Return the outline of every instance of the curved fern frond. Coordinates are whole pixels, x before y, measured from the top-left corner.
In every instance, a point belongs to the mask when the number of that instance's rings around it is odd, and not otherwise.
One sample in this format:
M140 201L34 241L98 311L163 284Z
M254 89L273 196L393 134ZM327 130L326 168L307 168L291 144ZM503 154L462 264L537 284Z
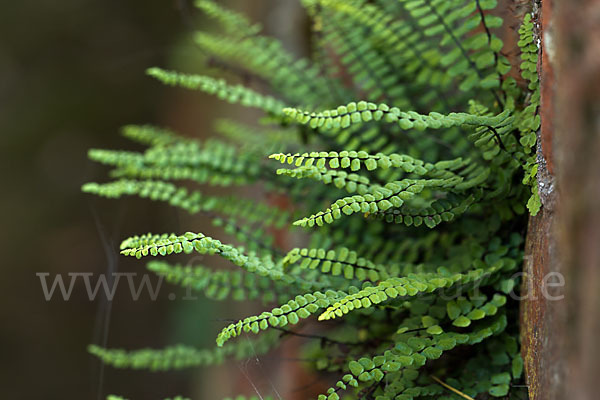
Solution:
M139 259L146 256L163 256L182 253L189 254L193 252L204 254L221 256L244 270L254 274L295 286L302 290L319 289L325 285L316 281L309 281L297 276L293 276L284 272L280 264L275 262L270 255L259 257L251 253L245 254L239 249L199 233L188 232L183 235L167 234L158 235L150 234L130 237L122 242L120 249L121 254L128 256L133 256Z
M535 41L534 26L530 14L526 14L524 20L519 29L520 38L518 44L521 51L521 75L528 83L528 88L532 91L528 104L517 116L517 120L516 124L520 132L519 143L523 146L524 152L528 155L524 163L525 176L523 179L523 183L531 186L531 196L527 203L527 207L532 215L537 215L541 207L541 202L538 191L537 176L538 165L534 150L537 142L537 133L541 124L541 118L539 113L540 99L540 95L539 80L537 71L538 51L538 46Z
M224 215L241 217L251 222L258 222L268 225L282 226L289 220L289 213L251 200L232 196L224 197L207 196L198 191L189 191L184 187L179 187L168 182L149 180L145 181L127 180L123 179L103 184L87 183L82 187L82 191L110 198L119 198L126 195L135 195L157 201L164 201L171 205L185 210L192 214L200 212L214 212Z
M240 146L245 152L251 152L260 153L260 158L266 153L271 153L270 148L277 149L289 148L298 145L298 140L296 132L284 129L263 129L251 127L245 124L225 119L220 119L215 122L214 127L216 132ZM270 146L265 149L265 142ZM279 150L272 150L274 152Z
M324 3L319 2L321 9L320 13L323 29L323 34L322 42L326 41L337 54L344 73L350 76L357 90L369 98L387 101L397 100L401 106L410 106L405 94L406 88L397 81L398 75L393 73L392 66L386 63L385 55L377 51L370 40L365 40L369 35L368 27L363 27L354 20L339 12L333 13L329 12Z
M393 207L401 207L405 201L422 192L425 188L438 189L447 189L457 185L463 180L459 178L444 179L416 180L409 179L395 182L390 182L383 186L375 189L370 193L363 195L357 195L346 197L339 199L325 210L294 222L294 225L313 227L314 225L321 226L325 223L331 224L333 221L341 218L343 213L349 216L355 213L376 213L380 211L385 211Z
M493 273L498 272L504 264L500 263L485 269L475 269L465 273L449 274L445 272L418 274L412 274L405 277L396 277L383 281L376 286L367 287L354 294L349 295L341 299L335 303L319 316L319 320L327 320L342 316L354 310L370 307L373 304L377 305L383 302L397 298L412 297L422 292L429 293L441 288L448 288L457 285L465 285L480 280L489 279Z
M370 217L381 219L390 223L403 224L407 226L419 226L424 223L428 228L432 229L443 222L450 222L459 215L465 213L472 204L476 201L476 197L472 195L464 197L459 196L449 193L445 199L436 200L426 207L422 208L409 207L404 205L399 208L392 208L384 211L380 211L373 213L369 213Z
M512 121L509 109L493 117L462 113L452 113L445 115L433 112L423 115L412 111L404 112L396 107L390 107L385 104L377 104L364 101L352 102L344 106L340 106L336 109L328 110L316 113L294 108L286 108L282 111L292 119L302 124L308 124L313 128L329 129L336 128L345 128L351 125L365 122L382 120L389 123L395 123L403 129L415 129L419 130L457 127L476 127L480 126L495 127L506 125Z
M156 127L151 125L127 125L122 128L122 134L127 138L142 144L153 146L165 146L187 141L191 140L181 137L174 132L168 129Z
M174 179L178 180L187 179L219 185L243 184L250 183L261 177L260 158L257 154L242 152L232 146L217 140L208 140L200 144L196 142L181 140L171 145L165 146L155 146L148 149L143 153L124 151L116 151L97 149L91 149L88 153L88 157L103 164L117 167L111 174L115 177L132 177Z
M359 257L357 253L346 248L341 248L337 250L328 250L321 248L302 249L296 248L288 252L283 260L284 267L293 264L300 262L300 268L307 269L314 269L319 268L322 273L338 276L342 275L349 280L357 279L363 281L368 280L373 282L388 278L399 273L399 269L398 265L385 265L376 264L369 260L363 257Z
M417 107L435 99L447 102L441 92L450 84L451 79L443 69L436 63L428 60L426 55L421 47L423 42L412 29L406 29L406 25L375 5L362 1L319 0L319 5L326 10L330 10L335 22L363 35L358 49L371 46L375 52L370 52L367 60L372 66L368 69L362 68L362 74L369 73L365 80L371 85L379 82L384 83L375 87L385 87L385 84L390 85L385 94L390 96L398 106ZM362 55L357 51L353 55L350 61L357 59L354 67L360 67L359 61ZM383 65L375 64L372 59L383 60ZM410 95L410 90L414 91L418 89L418 96ZM379 80L372 79L373 74L379 76ZM363 26L365 30L356 29L355 26ZM393 69L393 74L388 74L389 69ZM365 35L371 40L365 41Z
M200 233L187 232L183 235L165 234L160 235L148 234L140 236L133 236L123 241L120 246L122 254L139 258L146 256L163 256L174 253L182 253L189 254L195 251L201 254L218 255L226 259L248 271L277 280L282 279L289 282L292 278L285 276L281 270L270 257L259 258L252 255L245 255L238 249L230 245L224 244L217 240L206 236Z
M290 298L290 287L265 277L239 270L219 270L215 271L202 266L184 266L179 264L173 265L160 261L152 261L147 264L147 268L160 276L164 277L167 282L198 291L202 292L207 298L220 301L228 299L243 301L259 299L265 304L277 301L283 302Z
M162 371L218 365L223 363L229 359L242 360L266 353L278 344L279 338L276 332L270 332L255 339L237 342L233 345L222 348L206 349L198 349L194 347L182 345L170 346L163 349L144 349L132 351L127 351L119 349L107 349L93 345L88 346L88 351L93 355L101 359L104 364L119 368L142 369L152 371Z
M106 399L107 400L130 400L120 396L115 395L108 395ZM191 399L186 397L180 396L174 396L176 397L168 398L163 399L165 400L191 400Z
M259 397L255 395L247 396L242 395L238 395L233 398L229 397L222 399L225 400L273 400L275 399L271 396L261 396Z
M408 335L404 337L404 344L401 337L399 344L381 354L374 357L363 357L355 361L351 361L346 368L347 373L336 383L335 387L328 389L327 394L319 395L318 400L327 400L331 398L340 399L338 392L346 390L350 387L358 388L370 384L374 391L379 388L379 382L383 381L386 377L397 384L388 388L382 399L412 398L419 395L440 392L437 390L428 388L424 389L405 389L403 383L410 382L407 387L415 387L413 382L418 376L417 369L425 365L427 361L439 359L444 351L448 351L461 344L476 344L486 338L503 331L507 325L506 316L502 315L482 324L470 333L439 332L430 338ZM410 373L404 374L407 369Z
M294 169L279 169L275 172L279 175L284 175L299 179L308 178L314 179L325 184L329 184L333 183L337 188L346 190L347 192L352 193L364 194L373 188L368 178L363 176L338 170L333 170L325 168L319 168L312 166L304 166ZM290 156L286 154L285 156L282 155L279 160ZM304 154L308 156L308 152Z
M538 42L532 18L528 13L519 29L523 81L516 79L504 54L510 53L496 33L504 25L495 0L301 0L311 19L310 59L297 57L278 39L260 35L260 25L214 0L195 0L197 7L213 21L221 33L198 32L193 39L215 77L224 72L248 84L244 86L216 78L152 68L147 73L165 83L212 94L226 101L262 110L265 114L253 125L220 120L213 127L222 139L195 140L157 127L127 126L123 135L149 147L141 152L92 150L89 158L109 166L112 183L84 185L84 191L112 198L133 195L163 201L192 213L203 212L226 236L224 242L196 233L133 236L122 243L121 254L138 257L197 253L222 257L240 268L216 268L152 261L146 267L171 283L193 289L214 300L259 301L270 304L265 312L226 325L216 338L217 349L200 350L184 346L129 352L92 347L92 351L113 366L161 370L218 363L255 343L243 340L221 349L229 340L269 330L259 341L294 336L310 339L302 354L313 368L342 376L319 400L338 400L343 397L385 400L442 397L450 390L472 397L519 397L523 368L515 326L516 304L506 299L520 284L519 276L511 273L521 264L526 224L525 202L533 214L541 207L537 193L535 148L540 124L537 64ZM224 197L178 185L181 179L214 186L245 185ZM321 321L337 319L321 326L328 335L301 333L285 327L303 323L313 314ZM320 228L296 231L292 236L280 229L294 220L296 226ZM283 165L278 170L265 157L269 154ZM245 191L256 194L257 200L240 197Z
M173 71L169 71L154 67L147 70L147 74L157 79L165 84L173 86L179 86L193 90L200 90L210 94L216 95L219 99L232 103L238 103L246 107L259 108L266 112L281 116L282 110L285 106L282 102L270 96L263 95L256 92L241 85L229 85L222 79L216 79L205 76L179 73Z
M465 297L461 296L454 300L449 301L446 306L448 316L454 326L463 328L471 325L472 321L476 321L487 317L496 315L499 309L506 304L506 296L496 293L489 302L482 303L486 297L482 295L478 296L482 299L475 301L468 301Z
M260 23L252 24L244 15L225 8L213 1L209 0L196 0L194 3L195 7L203 11L207 15L212 18L218 20L227 33L237 38L242 38L246 36L252 36L258 33L263 29Z
M372 155L364 151L343 151L339 152L331 151L329 152L318 152L287 154L280 153L272 154L268 157L284 163L292 164L298 167L309 167L316 166L316 170L305 169L292 172L277 171L278 174L284 174L300 178L312 174L333 174L340 171L321 171L326 166L333 169L349 169L353 171L359 171L362 167L369 171L378 169L401 168L404 172L416 175L427 175L438 177L440 172L451 171L464 167L466 163L462 158L451 160L440 161L434 164L425 162L403 154L387 154L379 153Z
M503 45L502 41L488 30L502 25L502 18L492 15L487 15L482 12L496 7L496 1L470 0L471 1L457 0L444 1L436 0L421 0L417 1L401 0L407 12L415 21L414 26L418 28L426 38L436 38L436 43L442 47L448 49L439 60L439 64L447 69L449 75L455 78L460 78L459 88L465 92L476 87L487 89L500 88L500 82L496 71L490 69L497 66L495 54L499 52ZM484 32L472 33L479 26L484 27ZM494 91L495 98L501 103L499 98ZM504 73L508 72L503 68Z
M216 342L219 347L223 346L225 342L242 334L251 332L257 334L262 330L266 330L270 327L282 328L289 324L296 325L301 319L305 319L319 310L327 307L332 304L337 300L347 295L345 292L329 290L324 293L319 291L298 296L279 307L275 308L270 311L266 311L257 316L252 316L231 324L223 329L217 337Z
M276 87L293 103L317 105L322 104L324 99L332 99L331 94L327 88L327 82L325 78L320 76L319 71L307 59L297 59L285 50L284 46L278 41L271 38L256 36L232 42L228 37L213 35L202 32L195 35L195 43L204 50L219 58L236 64L267 81L271 86Z

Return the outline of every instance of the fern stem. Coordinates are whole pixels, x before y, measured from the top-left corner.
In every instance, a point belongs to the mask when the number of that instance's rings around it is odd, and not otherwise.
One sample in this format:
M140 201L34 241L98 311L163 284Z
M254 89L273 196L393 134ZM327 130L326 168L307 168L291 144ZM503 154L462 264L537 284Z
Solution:
M271 327L284 333L281 335L289 335L306 338L311 339L318 339L326 343L348 346L360 346L365 342L347 342L335 340L328 337L319 335L311 334L305 334L279 327Z
M467 400L475 400L475 399L469 396L449 385L441 380L435 376L432 375L431 378L436 382L447 389L463 398Z

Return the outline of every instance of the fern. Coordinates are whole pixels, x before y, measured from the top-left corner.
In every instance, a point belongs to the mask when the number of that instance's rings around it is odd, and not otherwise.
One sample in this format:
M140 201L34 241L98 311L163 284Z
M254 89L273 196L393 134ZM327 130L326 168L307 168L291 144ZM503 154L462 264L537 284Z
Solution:
M239 103L244 106L258 108L271 113L280 114L283 107L283 103L272 97L259 94L252 90L240 85L230 86L223 80L204 76L184 74L163 70L159 68L150 68L147 72L149 75L168 85L179 86L193 90L200 90L210 94L216 95L217 97L230 103Z
M197 32L193 39L214 64L260 83L257 90L216 77L149 68L148 74L167 84L205 92L224 101L262 110L264 117L254 126L231 120L216 120L215 130L221 137L202 141L150 126L127 126L123 135L148 147L143 152L90 150L89 158L111 167L112 182L85 184L83 191L113 199L131 195L167 203L192 213L202 213L222 228L229 244L200 232L132 236L121 243L120 253L138 258L197 253L220 256L234 265L229 269L214 269L209 265L186 265L150 260L147 268L173 284L196 290L212 300L258 301L269 310L228 324L217 336L215 349L200 350L186 345L128 351L90 346L90 352L114 367L162 370L217 365L229 358L247 358L250 346L263 353L275 346L281 336L297 334L286 327L293 324L308 330L326 320L320 341L308 341L302 352L311 356L310 367L339 375L318 399L361 398L392 399L477 397L482 396L520 398L523 363L519 354L516 304L509 296L520 283L515 271L522 260L526 207L534 216L541 206L536 180L535 136L540 124L536 40L529 14L519 29L520 68L526 89L510 76L503 42L494 32L504 24L493 0L402 0L398 1L332 0L302 0L312 23L312 59L294 57L277 39L261 35L261 26L211 0L198 0L195 6L219 24L221 32ZM241 195L247 186L286 201L284 207ZM300 243L294 249L279 241L284 228L297 233ZM213 195L209 186L225 186L230 195ZM245 334L259 335L250 342L234 340Z
M107 395L107 400L129 400L125 398L120 396L113 395L109 395L108 397ZM189 398L180 396L174 396L176 397L168 398L163 399L165 400L190 400Z
M162 371L201 366L217 365L222 363L229 357L239 360L247 359L257 354L263 354L270 350L278 341L278 335L266 334L255 340L246 342L242 341L226 348L204 349L198 349L186 346L172 346L161 350L145 349L127 352L119 349L105 349L95 346L89 346L88 351L103 360L104 363L117 368L146 369L152 371Z

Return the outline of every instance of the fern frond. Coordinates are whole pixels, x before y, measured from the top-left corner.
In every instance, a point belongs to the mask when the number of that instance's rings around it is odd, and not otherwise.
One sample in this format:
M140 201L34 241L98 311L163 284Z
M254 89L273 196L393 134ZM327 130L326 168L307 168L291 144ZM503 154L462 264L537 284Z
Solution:
M106 399L107 400L129 400L125 398L120 396L114 395L108 395ZM190 398L181 396L174 396L176 397L168 398L163 399L165 400L191 400Z
M380 211L373 213L369 213L370 217L381 219L390 223L403 224L407 226L419 226L424 223L428 228L432 229L443 222L450 222L457 216L466 212L476 199L473 195L463 197L448 193L447 198L434 201L429 206L422 208L415 208L404 205L399 208L392 208L384 211Z
M337 300L347 295L346 292L329 290L324 293L319 291L298 296L279 307L275 308L270 311L266 311L257 316L252 316L231 324L223 329L217 337L216 342L219 347L223 346L225 342L240 335L244 332L257 334L262 330L266 330L270 327L275 327L282 328L289 324L296 325L301 319L305 319L319 310L327 307L332 304Z
M469 326L474 321L482 319L488 316L494 316L499 311L497 310L506 304L506 297L496 293L490 301L482 304L482 300L472 301L468 301L465 297L461 296L454 300L449 301L446 305L448 317L452 321L452 325L463 328ZM485 299L484 295L479 295L480 298Z
M178 135L174 132L170 130L149 125L127 125L122 128L122 134L127 138L142 144L153 146L165 146L187 141L188 140Z
M402 298L406 296L410 297L422 292L429 293L441 288L449 288L456 285L466 285L475 281L488 279L492 274L500 270L504 264L500 263L485 269L475 269L465 273L450 274L445 272L418 274L414 274L404 277L391 278L380 283L376 286L368 287L354 294L349 295L341 299L335 303L319 316L319 320L327 320L342 316L356 309L367 308L374 304L378 304L398 297Z
M238 248L228 244L224 244L218 240L208 237L200 233L187 232L183 235L166 234L158 235L149 234L131 237L123 241L120 248L123 255L139 258L147 256L163 256L182 253L189 254L195 251L200 254L217 255L226 259L246 271L277 281L281 281L289 285L294 285L303 290L318 289L324 287L322 283L315 281L309 281L297 276L293 276L284 272L279 264L274 261L271 255L259 257L251 253L245 254Z
M326 166L333 169L349 169L352 171L358 171L362 168L371 171L376 169L401 168L404 172L419 175L435 175L440 172L445 171L451 171L465 166L465 162L460 158L453 160L440 161L435 164L427 163L409 156L400 154L387 154L380 153L373 155L363 151L345 151L339 152L332 151L328 152L318 152L289 154L278 153L268 156L282 163L292 164L298 167L302 166L309 167L316 166L316 170L306 169L288 173L278 170L278 173L299 177L312 173L318 172L322 174L321 170ZM327 174L334 173L337 171L327 171Z
M415 35L413 31L375 5L362 1L319 0L319 5L325 9L331 11L332 19L354 33L349 35L354 38L357 33L363 34L358 46L358 50L368 47L372 48L367 61L370 65L369 69L362 68L362 74L369 73L365 80L370 85L384 88L388 85L386 92L398 106L416 107L425 104L435 98L445 100L441 92L450 84L451 78L434 62L428 61L419 47L419 37ZM349 61L355 61L354 66L360 68L361 54L356 50ZM418 96L411 96L409 89L418 89ZM384 60L383 64L373 63L371 59ZM363 26L365 30L356 29L355 26ZM393 74L388 75L389 68L393 70ZM380 76L378 80L374 79L373 75ZM347 46L343 42L342 49ZM432 89L428 94L428 87ZM365 36L369 39L364 41Z
M247 396L242 395L238 395L233 398L229 397L222 399L225 400L273 400L275 399L271 396L261 396L259 397L255 395Z
M401 207L405 201L422 192L425 188L446 190L458 184L463 179L457 178L452 178L448 179L440 179L418 180L407 179L400 181L390 182L382 187L377 187L370 193L363 195L357 195L346 197L339 199L325 210L294 222L294 225L313 227L314 225L321 226L325 223L331 224L333 221L341 218L342 214L349 215L356 213L376 213L380 211L385 211L393 207Z
M283 260L284 266L294 264L300 261L300 268L314 269L319 268L322 273L329 274L336 276L342 275L348 280L357 279L363 281L368 280L373 282L388 278L399 273L399 269L397 265L385 265L376 264L369 260L363 257L359 257L357 253L346 248L341 248L337 250L328 250L321 248L302 249L296 248L288 252Z
M407 341L402 346L398 345L382 354L371 358L365 357L350 362L347 367L347 374L324 394L318 396L318 400L327 400L331 398L340 399L337 393L341 390L346 390L350 387L361 387L367 384L375 385L373 388L377 389L377 383L387 377L399 383L395 388L403 387L403 382L416 380L418 374L409 374L407 378L402 379L399 373L421 367L429 360L435 360L440 358L444 351L450 350L460 344L475 344L486 338L503 331L506 326L506 317L503 315L484 323L472 332L465 334L451 332L434 335L430 338L425 337L409 336ZM412 396L421 394L421 390L407 390L400 389L397 393L392 386L387 392L387 396L382 396L381 399L396 399L398 394L405 394L405 398L412 398ZM408 384L409 388L415 384ZM428 388L425 393L429 392Z
M258 155L250 153L241 153L234 147L216 140L208 140L200 145L194 142L185 143L181 141L169 146L157 146L147 149L144 153L91 149L88 153L89 158L104 164L116 167L111 173L113 177L174 179L175 180L192 180L202 183L208 182L212 184L226 186L234 184L247 184L256 181L262 172L260 166Z
M297 104L306 104L317 105L322 104L324 99L332 99L331 94L327 88L327 80L319 75L319 71L307 59L297 59L285 50L284 46L278 41L268 37L257 36L237 41L233 41L226 37L222 37L205 33L196 33L195 38L195 43L206 51L221 59L240 65L245 69L260 77L278 89L283 96L290 101Z
M241 224L233 218L224 218L214 217L212 221L213 225L221 227L225 233L232 236L246 247L250 251L256 252L259 256L271 254L274 255L281 255L281 251L274 246L275 238L271 233L267 231L270 228L280 226L280 225L271 226L269 221L260 221L254 226L249 226Z
M147 70L147 74L157 79L165 84L173 86L180 86L187 89L204 91L206 93L215 95L220 99L232 103L238 103L246 107L259 108L266 112L276 115L280 115L285 105L280 101L270 96L263 95L256 92L241 85L229 85L222 79L215 79L210 77L198 75L184 74L172 71L169 71L154 67Z
M249 171L244 171L243 173L218 171L208 166L162 166L147 164L132 164L120 165L109 173L112 178L123 179L168 180L188 180L203 184L207 183L216 186L239 186L252 184L258 178Z
M224 119L220 119L215 122L214 127L216 132L240 146L245 152L260 153L261 158L266 153L271 152L269 148L278 149L287 148L298 145L298 140L296 132L284 129L262 129L250 127L246 124ZM269 147L265 148L265 141ZM272 152L279 151L274 149Z
M121 245L121 253L125 255L132 256L139 258L146 256L163 256L174 253L182 253L189 254L195 251L201 254L219 255L237 265L250 272L255 272L262 276L267 276L277 280L287 278L269 257L265 257L261 259L252 255L245 255L238 249L230 245L223 244L218 240L208 237L200 233L187 232L183 235L177 236L173 234L166 234L158 235L148 234L140 236L133 236L123 241Z
M504 25L495 0L301 0L311 20L310 60L293 55L278 39L260 35L260 25L212 0L196 0L196 6L219 25L221 33L198 32L193 38L209 64L253 84L247 87L220 79L153 68L147 73L167 84L206 92L232 103L260 109L265 113L255 126L223 119L213 126L223 140L194 140L164 129L145 126L126 126L124 135L149 147L141 152L92 150L89 158L109 166L114 182L85 184L83 191L113 198L131 195L162 201L193 213L204 212L226 235L228 243L197 233L134 236L121 243L121 254L138 257L195 253L220 256L240 268L211 269L207 267L152 261L147 267L168 282L199 291L212 300L260 301L280 306L226 325L216 338L217 349L201 350L183 346L129 352L92 347L92 351L113 366L159 370L219 363L254 343L242 341L223 347L231 339L270 330L257 339L272 343L290 334L310 339L303 351L312 367L342 376L319 400L338 400L343 397L385 400L406 400L421 397L447 397L447 390L472 398L512 396L523 372L515 326L515 305L506 299L520 285L520 277L512 273L522 263L526 197L531 214L540 208L535 150L540 123L536 33L529 14L520 27L521 72L527 88L508 73L510 69L497 29ZM229 196L214 196L169 182L181 180L217 186L241 185L270 197L265 201L243 199L239 190ZM338 319L323 326L330 336L296 332L285 328L314 316L320 321ZM298 231L291 250L281 244L290 240L279 230L294 220L293 225L315 228ZM283 164L275 173L267 155ZM360 213L363 217L341 218Z
M164 277L167 282L202 292L207 298L222 301L230 298L237 301L242 301L259 299L265 304L277 301L286 301L290 296L290 287L262 276L237 270L221 270L215 271L202 266L183 266L178 264L174 265L160 261L152 261L147 264L147 268L160 276Z
M304 166L294 169L279 169L275 172L279 175L284 175L300 179L307 178L311 178L324 183L325 184L329 184L333 183L337 188L346 190L347 192L352 193L364 194L371 190L372 186L369 179L366 177L351 173L350 174L344 171L327 169L328 168L319 168L312 166ZM281 156L280 160L284 157L290 157L286 154L285 156Z
M277 332L271 332L252 340L239 341L232 345L223 348L203 349L182 345L170 346L163 349L144 349L132 351L127 351L119 349L107 349L93 345L88 346L88 351L93 355L101 359L104 364L119 368L142 369L152 371L162 371L219 365L230 359L235 360L242 360L268 352L279 342Z
M506 110L499 114L492 117L476 115L465 113L452 113L445 115L433 112L428 115L419 114L413 111L404 112L396 107L390 107L385 104L377 104L364 101L352 102L345 106L340 106L336 109L328 110L316 113L294 108L286 108L282 111L292 119L302 124L308 124L313 128L329 129L336 128L345 128L351 125L365 122L382 120L388 123L395 123L404 130L413 128L418 130L447 128L454 127L476 127L480 126L495 127L506 125L513 120L509 117L510 111Z
M350 18L340 13L324 13L328 10L321 1L321 17L324 35L323 40L328 42L339 56L340 63L344 66L344 72L348 74L354 82L354 86L368 98L377 99L387 102L397 100L401 106L410 106L405 93L406 89L397 81L398 77L392 70L392 66L387 64L383 54L379 53L368 38L369 32Z
M528 88L532 92L527 106L518 114L516 123L521 135L519 142L523 147L525 153L528 154L524 164L525 176L523 179L523 183L531 186L531 196L527 203L527 207L532 215L536 216L541 207L541 201L539 195L539 190L536 179L538 166L534 151L537 140L537 132L541 125L541 118L539 113L540 97L539 79L537 74L538 48L534 35L534 27L530 14L526 14L524 20L519 29L520 38L518 44L521 51L521 76L528 81Z
M88 183L82 187L82 191L110 198L119 198L126 195L135 195L157 201L164 201L171 205L185 210L190 213L207 212L215 212L223 215L241 217L251 222L258 222L268 225L282 226L288 221L289 213L251 200L232 196L224 197L207 196L198 191L189 191L184 187L179 187L167 182L151 180L141 181L124 179L102 184Z
M473 0L468 1L460 0L441 1L437 0L425 0L417 1L401 0L407 12L414 20L425 37L438 37L440 46L450 49L439 60L439 64L447 69L449 75L455 78L461 78L459 88L465 92L476 87L487 89L499 88L500 84L497 73L489 71L494 65L495 58L493 54L499 52L503 44L501 40L495 36L488 36L489 28L497 27L502 24L502 19L496 16L476 12L478 8L485 11L495 8L496 0L487 1ZM482 24L488 31L467 35Z
M194 3L195 7L203 11L207 15L212 18L218 20L227 33L237 38L242 38L246 36L252 36L258 33L263 29L260 23L252 24L244 15L225 8L213 1L209 0L196 0Z

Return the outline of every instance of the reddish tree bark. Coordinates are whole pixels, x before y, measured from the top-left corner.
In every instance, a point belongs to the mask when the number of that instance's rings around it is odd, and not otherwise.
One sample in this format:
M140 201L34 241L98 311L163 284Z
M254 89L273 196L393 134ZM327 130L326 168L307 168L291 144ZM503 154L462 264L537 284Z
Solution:
M530 219L527 239L524 289L529 295L522 305L522 350L530 399L593 399L598 397L595 379L600 369L600 349L596 337L600 326L600 209L597 204L600 196L600 2L592 0L543 0L538 11L542 49L540 69L542 126L539 135L538 159L540 166L538 179L543 207L539 215ZM552 282L560 283L560 277L564 278L564 288L547 286ZM565 295L561 301L553 297Z

